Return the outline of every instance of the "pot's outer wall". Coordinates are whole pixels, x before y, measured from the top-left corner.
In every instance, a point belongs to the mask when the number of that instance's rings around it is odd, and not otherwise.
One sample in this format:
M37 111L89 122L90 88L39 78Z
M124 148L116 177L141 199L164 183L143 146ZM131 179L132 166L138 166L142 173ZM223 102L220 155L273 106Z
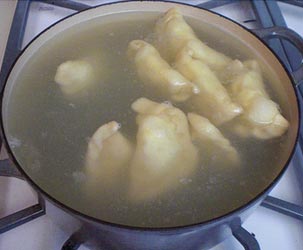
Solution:
M254 202L254 203L238 212L219 220L212 222L191 227L163 230L138 230L116 227L109 225L97 223L87 220L63 210L50 202L46 200L46 214L58 225L66 232L71 235L75 233L80 236L79 241L83 241L83 244L91 248L97 247L99 249L148 250L205 250L213 247L232 235L232 231L238 227L254 210L260 204L267 194L264 195Z
M285 154L281 156L281 171L275 180L258 196L248 204L226 215L208 222L182 228L154 229L141 229L124 227L103 222L80 213L66 206L53 198L32 181L15 159L10 148L7 148L11 158L16 164L20 171L25 175L29 182L46 200L46 214L65 230L71 234L80 230L81 234L88 245L100 245L107 249L156 250L184 250L207 249L219 243L227 237L231 235L234 224L241 224L254 209L258 206L281 177L292 155L297 138L299 122L299 115L296 95L289 75L271 51L256 37L240 26L216 14L196 8L180 4L164 2L125 2L94 8L74 15L51 27L28 46L15 64L8 78L3 95L2 106L2 132L5 140L6 123L4 118L8 116L8 109L9 97L16 79L23 66L27 63L30 57L46 42L65 30L84 21L99 17L116 13L135 11L146 12L163 12L172 7L178 5L185 16L208 22L228 32L250 46L256 53L257 58L271 71L274 78L280 83L274 87L277 94L285 97L281 105L290 123L288 134L289 139L285 146Z

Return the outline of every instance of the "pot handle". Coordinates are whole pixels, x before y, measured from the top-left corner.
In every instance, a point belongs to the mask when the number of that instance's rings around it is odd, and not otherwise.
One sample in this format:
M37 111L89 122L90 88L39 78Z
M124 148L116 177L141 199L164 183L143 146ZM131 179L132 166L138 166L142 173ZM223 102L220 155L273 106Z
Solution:
M298 49L302 56L303 56L303 38L298 34L294 31L288 28L277 26L272 27L259 29L254 29L252 30L255 34L261 38L282 38L287 40L291 43ZM303 81L303 62L302 60L301 64L298 69L291 73L294 81L297 86L300 82Z
M245 230L242 226L238 226L238 227L232 229L232 233L235 238L239 241L244 248L246 250L260 250L260 248L259 244L256 239L254 234L252 234Z

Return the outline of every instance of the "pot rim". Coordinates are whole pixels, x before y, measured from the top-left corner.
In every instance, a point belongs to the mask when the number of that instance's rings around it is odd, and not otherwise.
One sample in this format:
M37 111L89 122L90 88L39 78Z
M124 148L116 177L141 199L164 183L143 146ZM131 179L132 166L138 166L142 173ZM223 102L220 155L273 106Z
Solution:
M255 205L263 200L267 194L271 191L281 178L286 171L293 156L298 142L301 120L301 108L299 103L298 94L295 88L295 83L291 75L291 74L282 61L278 56L265 42L249 29L233 20L230 18L210 10L206 9L186 3L182 3L173 1L155 0L148 0L143 2L138 0L134 1L128 0L124 1L114 2L97 5L77 12L69 15L63 18L49 26L34 37L22 50L12 65L7 75L1 90L0 104L1 106L0 112L1 120L0 119L1 135L2 139L10 159L17 168L22 174L27 182L39 193L45 198L56 206L73 215L88 221L112 227L118 228L122 230L143 231L164 232L179 231L191 229L198 227L217 224ZM102 6L127 4L129 3L138 3L159 4L172 3L180 6L181 9L184 6L205 11L217 16L223 18L225 22L232 22L259 40L275 57L283 68L291 82L296 99L296 103L298 110L298 124L295 138L288 158L283 167L275 179L274 179L257 195L255 197L244 204L220 216L201 222L181 226L163 227L143 227L126 225L105 221L81 212L63 203L50 195L37 184L35 183L18 162L13 153L7 139L4 127L3 108L3 104L4 94L11 71L14 69L15 65L19 60L27 49L32 44L43 34L58 24L71 17L90 10L104 7Z

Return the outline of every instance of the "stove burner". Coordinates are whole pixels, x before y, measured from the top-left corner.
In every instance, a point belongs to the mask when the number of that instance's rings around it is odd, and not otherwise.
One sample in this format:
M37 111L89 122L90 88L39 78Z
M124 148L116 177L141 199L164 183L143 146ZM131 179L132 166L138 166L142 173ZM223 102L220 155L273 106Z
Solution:
M240 220L236 226L235 224L235 229L233 229L233 235L243 246L245 250L260 250L260 247L256 239L254 234L247 231L240 225ZM81 245L81 244L85 243L85 234L81 232L81 228L80 230L71 235L66 241L61 249L62 250L77 250ZM109 250L108 246L107 248L103 250Z
M62 250L76 250L85 242L83 238L83 233L82 235L81 228L80 230L72 234L66 241L61 249Z
M48 4L80 11L90 8L90 6L70 0L19 0L16 9L7 45L0 76L0 87L2 90L10 68L20 53L26 23L30 4L35 1L39 1ZM265 28L275 26L287 27L276 1L252 0L250 3L254 11L255 18L244 21L244 23L253 22L257 22L261 27ZM45 214L44 200L39 195L37 204L0 219L0 234ZM301 64L302 58L297 51L289 42L273 39L267 42L291 71L297 68ZM275 211L302 221L303 217L303 208L299 206L274 197L268 196L261 205ZM245 250L261 250L254 234L246 231L239 222L235 227L233 235L243 246ZM303 183L303 156L302 152L303 142L303 135L301 134L299 139L299 143L293 158L296 168L296 173L299 183ZM63 245L62 250L76 250L85 242L85 238L80 230L71 235ZM23 179L22 175L16 169L10 165L8 160L0 160L0 176L14 177ZM241 1L239 0L212 0L196 5L202 8L210 9ZM297 0L277 0L285 3L303 7L303 3ZM297 89L300 93L299 98L300 104L303 108L303 87L302 85ZM303 194L303 184L300 187ZM3 144L0 139L0 146Z
M0 234L1 234L8 231L9 230L21 225L34 219L40 217L40 216L45 214L44 204L44 200L40 197L38 199L38 204L29 207L12 214L0 219ZM1 177L1 172L0 175Z

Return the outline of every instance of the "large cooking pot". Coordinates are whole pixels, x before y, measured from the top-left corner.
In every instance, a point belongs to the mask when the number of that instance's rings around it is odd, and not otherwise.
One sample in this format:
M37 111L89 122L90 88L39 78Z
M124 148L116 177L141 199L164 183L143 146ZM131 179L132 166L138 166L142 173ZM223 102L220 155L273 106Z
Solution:
M240 226L250 213L262 202L284 173L291 158L297 141L299 126L299 109L295 86L303 77L303 66L294 73L289 73L284 66L275 55L259 37L282 37L288 39L303 52L303 41L299 36L289 30L281 28L273 28L256 31L258 36L236 23L212 12L186 5L166 2L133 2L133 1L100 6L92 8L68 17L52 26L38 36L26 47L13 66L8 77L2 93L1 126L3 138L10 158L31 185L46 201L45 207L47 215L60 225L68 232L75 235L81 243L91 246L101 247L105 249L160 250L208 249L222 241L227 237L233 234L239 239L244 236ZM71 28L79 27L79 32L89 21L96 20L100 22L119 17L118 13L136 13L142 16L153 14L157 16L173 6L177 6L181 9L184 16L210 26L214 29L226 34L250 51L254 53L265 69L271 72L269 77L277 83L273 87L279 99L282 109L290 124L283 150L278 161L279 169L274 179L268 182L264 190L237 209L208 221L197 221L193 224L179 227L161 228L144 228L126 226L105 222L87 215L72 208L50 195L47 189L41 187L30 176L27 169L19 163L14 152L15 143L8 140L7 132L9 129L7 121L10 115L9 108L14 102L10 99L16 80L25 66L31 63L31 58L37 53L44 53L40 49L49 43L59 39Z

